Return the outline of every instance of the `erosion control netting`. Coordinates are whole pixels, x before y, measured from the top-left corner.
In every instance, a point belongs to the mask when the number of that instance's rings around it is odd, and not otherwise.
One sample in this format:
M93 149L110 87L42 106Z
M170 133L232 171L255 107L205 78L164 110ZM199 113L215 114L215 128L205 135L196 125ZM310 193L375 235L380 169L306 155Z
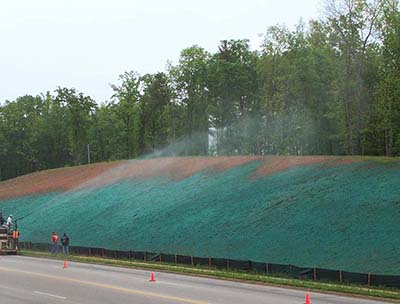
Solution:
M91 247L100 247L123 251L131 250L205 257L224 258L234 260L250 260L261 263L288 264L365 273L392 275L400 274L400 261L398 257L400 226L398 221L400 209L400 173L398 161L388 162L363 161L354 163L333 165L319 164L290 168L270 175L255 178L255 173L262 163L258 160L224 171L203 171L182 179L155 178L123 180L106 186L62 193L51 193L1 201L1 208L5 214L12 212L15 217L23 217L19 223L22 239L37 242L50 242L51 231L56 231L61 235L65 230L70 236L72 245Z

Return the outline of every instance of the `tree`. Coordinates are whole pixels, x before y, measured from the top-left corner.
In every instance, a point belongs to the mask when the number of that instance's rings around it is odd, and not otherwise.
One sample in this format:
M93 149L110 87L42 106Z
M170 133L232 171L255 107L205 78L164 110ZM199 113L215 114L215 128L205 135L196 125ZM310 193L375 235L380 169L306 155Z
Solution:
M224 40L220 44L218 52L211 57L210 64L208 82L210 101L210 119L212 127L215 129L216 145L217 154L228 154L257 153L257 143L252 142L248 151L245 147L249 147L247 140L251 140L254 138L248 136L239 125L251 118L256 120L256 116L259 111L259 84L257 70L257 64L258 58L257 53L250 51L248 40L232 40L228 41Z
M127 138L126 126L120 116L120 109L118 109L118 104L112 103L102 105L96 110L93 121L89 130L89 134L91 151L91 158L92 162L114 160L124 159L129 158L129 151L128 147L131 147L131 154L133 150L131 144L131 139ZM137 143L132 141L132 145ZM136 155L132 155L133 158Z
M139 142L139 146L142 154L152 152L165 146L170 142L175 139L176 130L169 129L171 114L170 108L172 99L172 92L168 82L167 76L163 73L158 73L153 75L147 74L141 77L142 95L140 98L140 119Z
M129 159L137 156L141 151L139 145L139 138L140 110L139 100L140 96L140 77L138 73L132 71L122 74L119 78L123 83L119 86L111 85L115 93L113 95L115 107L109 108L109 109L114 109L118 118L122 121L122 125L119 131L121 132L115 135L123 138L125 154L125 158Z
M346 150L348 154L365 154L366 134L371 115L373 92L365 84L364 78L366 65L369 61L369 57L371 49L375 48L377 42L375 38L376 29L382 14L385 0L331 0L327 2L328 14L328 22L332 30L330 34L338 51L339 58L338 63L341 72L339 75L340 79L337 89L337 96L342 102L343 121L345 133L343 134L345 142Z
M2 147L0 150L1 163L0 168L2 178L9 178L42 169L45 165L40 160L38 140L40 135L37 131L38 122L43 106L43 100L38 96L35 97L26 95L18 98L14 102L7 101L1 109L0 116L0 139L2 143Z
M169 71L176 94L178 105L184 108L185 115L184 124L184 133L187 138L187 142L185 154L200 155L208 155L208 138L209 126L208 103L208 90L207 85L208 67L210 56L204 49L198 46L194 46L184 49L181 53L178 66L170 67Z
M68 126L68 136L74 164L80 164L84 163L83 159L86 159L86 147L88 143L88 130L91 124L91 119L97 106L90 96L86 96L82 93L78 93L75 89L61 88L59 87L56 91L55 102L58 103L58 107L64 107L68 110L66 114L66 122Z
M382 59L380 63L378 73L380 78L375 95L374 112L373 139L378 150L373 150L374 153L379 154L383 153L388 156L400 155L400 127L399 123L400 119L400 38L400 13L398 10L399 5L398 1L389 1L384 8L384 16L380 26L380 37L383 43L382 54Z
M334 52L328 41L326 27L322 22L311 21L308 30L301 21L293 32L282 26L273 26L268 29L264 42L258 68L262 87L262 121L263 127L261 132L263 141L262 153L273 154L319 154L334 153L336 127L330 114L334 104L332 96L332 83L335 78Z

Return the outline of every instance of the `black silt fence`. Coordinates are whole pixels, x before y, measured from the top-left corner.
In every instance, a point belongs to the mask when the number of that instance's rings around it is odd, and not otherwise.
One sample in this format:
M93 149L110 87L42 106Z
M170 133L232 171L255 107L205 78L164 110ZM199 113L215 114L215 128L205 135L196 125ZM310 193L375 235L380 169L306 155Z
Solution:
M103 253L104 249L102 248L90 248L90 250L89 255L94 256L102 257L104 255L104 251Z
M219 258L187 256L183 255L159 253L140 251L126 251L112 250L101 248L90 248L78 246L70 246L70 252L74 254L90 256L97 256L118 259L128 259L146 261L162 262L179 264L208 266L219 269L228 269L253 272L267 274L274 274L287 277L305 280L315 280L327 282L347 283L371 286L378 286L396 288L400 288L400 276L386 275L379 275L368 273L368 274L318 268L308 268L291 265L278 264L236 260ZM51 251L52 245L45 243L20 242L19 244L21 249L28 249L42 251Z
M177 262L178 264L182 264L191 265L192 259L190 256L177 255Z
M120 251L116 250L115 253L116 259L131 259L131 255L130 251Z
M160 254L160 262L172 263L176 263L175 255L167 254Z
M83 247L77 246L70 246L69 249L70 252L74 254L85 255L90 255L90 248Z
M387 275L374 275L370 274L370 285L373 286L383 286L396 288L400 288L399 280L399 276Z
M212 266L217 268L220 269L224 269L229 268L227 262L227 260L226 259L218 258L213 258L212 261Z
M52 245L45 243L38 243L32 244L32 242L30 248L41 251L51 251L52 247ZM20 248L21 247L24 248L24 246L21 246L24 243L20 243Z
M333 281L340 282L340 272L338 271L325 269L317 268L316 271L316 275L318 280L321 281L331 282Z
M259 262L253 262L252 260L251 265L251 270L257 273L268 273L268 264Z
M268 263L267 265L268 269L268 273L275 274L281 274L285 275L289 277L297 277L299 273L300 272L304 270L298 267L292 265L276 264Z
M207 258L197 257L193 257L193 261L194 265L199 266L209 266L209 260L211 259Z
M247 271L251 270L251 261L246 261L232 260L228 260L229 265L226 265L231 269L236 270Z
M112 258L116 258L115 250L111 250L105 249L103 251L103 257Z
M314 268L303 268L298 274L297 278L304 280L313 280L314 278L315 273Z
M160 255L159 253L147 252L146 251L145 258L146 256L145 260L148 261L159 261Z
M145 254L145 252L141 252L140 250L140 252L130 251L131 253L131 258L137 260L142 260L144 261L145 259L146 252Z
M368 274L357 273L349 272L343 272L343 282L346 283L352 283L364 285L368 285ZM400 283L399 286L400 288Z

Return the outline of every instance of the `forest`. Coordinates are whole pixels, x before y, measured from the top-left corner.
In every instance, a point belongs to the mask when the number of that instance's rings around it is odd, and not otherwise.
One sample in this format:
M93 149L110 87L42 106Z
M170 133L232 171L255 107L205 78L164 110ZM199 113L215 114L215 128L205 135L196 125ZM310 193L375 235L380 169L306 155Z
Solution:
M141 75L133 70L123 73L112 86L113 94L107 102L99 103L86 94L73 88L57 87L37 96L24 95L12 100L0 101L0 181L39 170L98 162L137 158L147 155L343 155L365 155L395 157L400 155L400 13L398 0L331 0L326 2L324 17L305 23L301 21L295 26L275 25L266 29L261 48L256 51L252 50L248 39L221 40L216 52L212 54L197 44L182 50L176 64L169 63L164 72Z

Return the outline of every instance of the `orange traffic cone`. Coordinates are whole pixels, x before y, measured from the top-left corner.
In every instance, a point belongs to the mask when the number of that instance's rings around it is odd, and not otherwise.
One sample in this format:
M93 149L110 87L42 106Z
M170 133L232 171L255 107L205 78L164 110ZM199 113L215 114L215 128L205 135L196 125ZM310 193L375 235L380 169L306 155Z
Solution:
M310 297L308 292L306 293L305 304L311 304L311 302Z
M152 272L150 278L149 282L150 281L151 282L155 282L156 280L155 281L155 276L154 272Z
M65 259L64 262L63 269L66 269L67 267L67 262Z

